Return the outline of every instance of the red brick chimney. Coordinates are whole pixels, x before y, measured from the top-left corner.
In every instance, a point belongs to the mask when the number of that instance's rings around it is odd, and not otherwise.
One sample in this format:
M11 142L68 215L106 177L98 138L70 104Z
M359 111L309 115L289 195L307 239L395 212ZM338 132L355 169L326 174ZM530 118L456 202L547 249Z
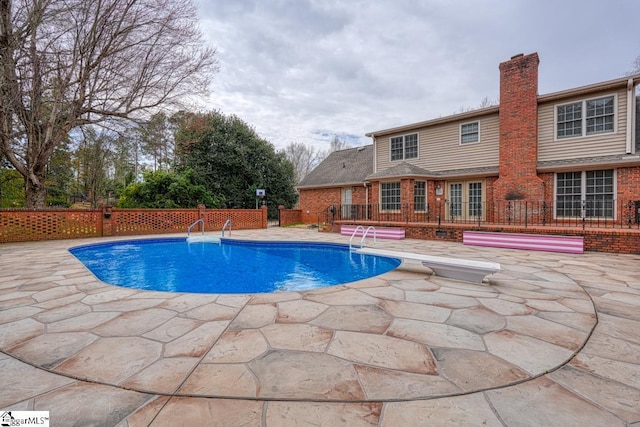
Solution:
M536 171L537 159L538 111L537 97L538 93L538 72L539 58L537 53L527 55L519 54L500 64L500 97L499 124L500 128L499 145L499 177L494 186L494 200L498 201L511 200L522 200L541 201L544 197L544 189L542 180L538 178Z

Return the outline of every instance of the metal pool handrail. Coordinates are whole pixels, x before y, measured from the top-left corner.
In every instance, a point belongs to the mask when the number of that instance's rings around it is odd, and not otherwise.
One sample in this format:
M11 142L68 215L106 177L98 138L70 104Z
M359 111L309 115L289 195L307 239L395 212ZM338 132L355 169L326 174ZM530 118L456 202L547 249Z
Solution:
M232 223L230 219L227 219L222 228L222 237L224 237L225 229L227 226L228 224L229 228L229 234L231 234Z
M199 223L202 223L202 234L204 237L204 232L205 224L203 219L199 219L196 221L188 227L187 233L187 237L189 237L192 228Z
M374 245L377 245L377 241L376 236L377 238L377 233L375 227L373 226L369 226L363 233L362 240L361 238L360 246L363 247L365 239L369 231L371 230L373 231L373 235Z

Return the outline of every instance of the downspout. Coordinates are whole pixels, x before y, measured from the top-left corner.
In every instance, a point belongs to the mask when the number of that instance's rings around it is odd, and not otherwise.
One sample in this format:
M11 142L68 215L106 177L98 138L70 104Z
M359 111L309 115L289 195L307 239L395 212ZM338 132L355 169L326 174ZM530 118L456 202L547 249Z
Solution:
M369 220L368 213L369 198L368 187L369 189L368 184L366 181L362 184L364 184L365 190L365 220Z
M375 136L376 135L372 136L373 142L373 151L374 149L373 156L373 173L375 174L377 171L377 141Z
M633 78L629 78L627 85L627 111L626 142L626 154L634 154L635 150L635 142L634 138L635 132L635 87Z

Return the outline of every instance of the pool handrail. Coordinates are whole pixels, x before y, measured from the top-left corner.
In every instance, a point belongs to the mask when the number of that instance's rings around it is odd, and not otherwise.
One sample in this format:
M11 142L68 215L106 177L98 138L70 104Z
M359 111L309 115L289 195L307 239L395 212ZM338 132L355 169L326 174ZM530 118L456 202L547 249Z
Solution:
M374 245L377 245L377 237L376 230L374 226L370 226L365 230L364 226L362 225L358 225L354 230L350 238L349 243L349 247L351 251L352 249L352 241L360 229L362 229L363 234L360 243L360 247L363 247L365 239L369 232L369 231L373 231L374 243Z
M373 226L369 226L364 232L361 240L360 245L362 247L364 246L364 242L367 235L370 230L374 231L373 232L374 245L377 245L377 241L376 236L377 238L377 233L375 227Z
M198 219L198 220L191 224L188 228L187 233L187 237L189 237L192 228L199 223L202 223L202 229L201 233L204 237L205 228L205 224L203 219Z
M362 229L364 234L364 230L365 230L363 225L358 225L354 230L350 238L349 243L349 249L352 250L352 241L359 229Z
M232 224L231 220L229 219L227 219L224 224L222 228L222 237L224 237L225 233L225 229L227 226L228 224L229 228L229 234L231 234Z

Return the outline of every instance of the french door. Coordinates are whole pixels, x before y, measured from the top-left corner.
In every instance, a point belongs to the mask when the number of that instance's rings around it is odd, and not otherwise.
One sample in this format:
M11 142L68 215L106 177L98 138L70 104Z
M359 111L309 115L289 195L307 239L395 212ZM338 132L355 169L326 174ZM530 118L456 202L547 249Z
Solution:
M448 184L447 214L447 218L453 220L459 219L462 220L470 220L484 219L485 210L484 207L484 200L483 182L479 181L466 181L464 182L453 182Z

